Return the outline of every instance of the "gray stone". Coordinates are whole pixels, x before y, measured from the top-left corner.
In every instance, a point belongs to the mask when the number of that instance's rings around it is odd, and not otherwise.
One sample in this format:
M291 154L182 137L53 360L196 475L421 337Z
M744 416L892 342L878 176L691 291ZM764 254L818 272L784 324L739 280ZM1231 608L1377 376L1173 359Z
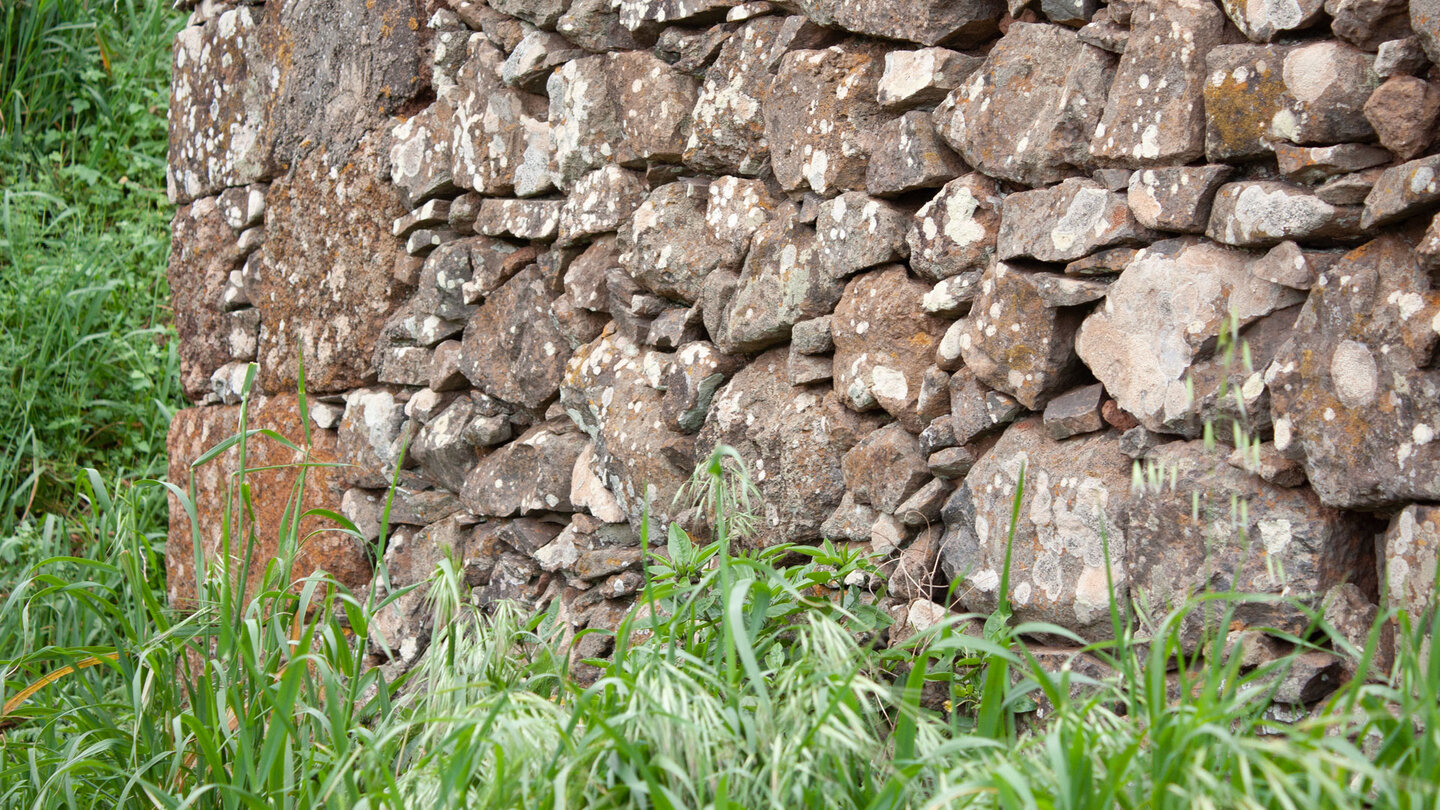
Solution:
M535 426L513 441L492 452L470 471L464 482L461 497L466 509L474 515L501 517L547 512L566 512L575 510L570 500L571 478L576 459L586 444L585 437L567 423L549 422Z
M485 199L482 204L476 223L476 231L494 237L511 237L521 240L551 241L557 236L562 204L561 200Z
M918 211L906 237L910 250L912 268L920 277L936 281L987 267L995 255L997 238L1001 223L1002 196L995 182L981 173L971 173L946 184L938 194Z
M1159 242L1141 251L1110 289L1103 306L1083 322L1075 341L1076 351L1117 403L1151 431L1198 435L1202 413L1219 405L1214 401L1223 379L1215 379L1224 361L1213 356L1215 341L1231 316L1243 327L1304 300L1301 292L1260 279L1249 273L1250 254L1191 237ZM1233 373L1247 377L1230 381L1252 405L1266 389L1258 373L1236 369ZM1253 349L1257 370L1269 359L1256 339ZM1169 301L1168 307L1156 307L1157 300Z
M676 71L649 52L632 51L581 58L567 63L553 72L547 86L549 98L549 120L555 147L555 180L562 189L568 189L583 175L607 163L630 165L644 161L678 162L689 134L690 118L698 90L694 78ZM626 114L643 110L646 114Z
M1054 183L1092 163L1089 143L1100 118L1115 66L1115 55L1082 43L1070 28L1016 22L992 49L983 65L936 110L935 120L943 138L959 152L967 164L992 177L1032 186Z
M1131 213L1125 195L1107 190L1091 179L1071 178L1054 187L1009 195L1005 200L997 242L997 257L1006 261L1018 258L1032 258L1040 261L1057 262L1074 260L1106 247L1147 242L1155 235L1139 224Z
M849 492L845 492L839 504L820 527L820 536L827 539L857 542L869 542L870 532L879 513L871 507L857 502Z
M986 274L958 342L965 364L983 382L1016 398L1028 408L1037 409L1069 385L1079 364L1071 344L1084 313L1074 309L1051 307L1039 293L1039 282L1046 275L1031 267L998 261Z
M877 44L863 44L853 41L823 50L790 51L781 59L778 73L763 106L765 133L775 178L787 192L807 187L821 194L864 188L871 142L887 118L876 101L878 82L882 71L885 48Z
M1387 168L1376 182L1366 198L1362 224L1366 228L1392 223L1432 209L1440 200L1440 180L1436 177L1440 169L1440 154L1411 161Z
M909 250L904 238L910 218L904 211L889 203L869 197L859 192L846 192L820 206L815 228L819 265L834 278L844 278L861 270L905 258Z
M1112 433L1089 434L1059 443L1047 437L1038 417L1013 424L994 447L980 459L943 509L946 532L940 553L940 568L961 585L954 591L963 609L988 615L998 607L1001 572L1008 558L1010 564L1009 599L1015 621L1051 621L1093 640L1109 637L1111 599L1124 604L1130 587L1125 564L1128 547L1142 541L1125 523L1125 500L1130 487L1130 460L1119 453L1117 437ZM1018 522L1010 524L1023 470L1024 484Z
M831 320L834 343L835 394L846 406L863 411L878 407L891 414L913 433L919 433L925 426L916 408L924 372L932 364L935 348L948 325L947 321L925 313L920 303L928 287L908 277L902 266L890 266L861 274L849 282Z
M1278 449L1302 464L1312 486L1325 504L1343 508L1377 508L1440 497L1440 445L1433 441L1440 415L1440 381L1431 365L1437 333L1434 324L1440 301L1409 243L1397 236L1385 236L1350 252L1318 278L1295 325L1293 339L1279 352L1266 372Z
M953 373L950 380L951 408L954 444L964 445L1000 430L1024 413L1025 409L1018 401L1009 395L992 389L982 383L971 369L965 368Z
M832 25L869 36L911 41L930 46L944 44L977 45L994 33L1006 7L1002 0L922 0L903 6L881 0L799 0L798 5L809 18L822 25Z
M1280 181L1241 181L1224 185L1216 192L1206 233L1211 238L1221 243L1245 247L1266 247L1288 240L1300 241L1351 237L1359 234L1361 209L1354 206L1335 206L1321 200L1305 188Z
M1221 5L1236 27L1253 42L1269 42L1282 34L1309 26L1320 17L1325 4L1322 0L1295 0L1289 4L1273 3L1253 3L1242 0L1221 0Z
M813 383L828 382L834 378L833 357L826 355L809 355L799 354L792 351L787 361L787 372L789 381L793 385L804 385Z
M1402 161L1411 159L1425 151L1434 139L1434 126L1440 111L1440 89L1425 80L1409 76L1397 76L1389 78L1371 94L1364 107L1364 115L1376 131L1380 143Z
M419 431L409 449L423 474L439 485L453 492L459 492L464 486L466 475L479 460L475 445L468 440L464 432L476 414L472 401L467 397L459 397Z
M822 519L840 504L845 490L841 461L846 452L876 427L876 420L850 412L839 404L834 394L793 386L787 381L787 350L779 347L764 354L734 376L718 394L696 443L696 459L707 459L717 443L735 447L750 466L751 476L760 490L765 506L754 537L746 539L744 544L763 547L782 542L806 542L820 538Z
M1159 230L1187 233L1203 233L1208 224L1213 200L1217 190L1233 171L1230 166L1216 165L1196 167L1181 166L1147 169L1135 172L1130 179L1127 191L1127 202L1134 217L1143 226Z
M639 173L610 165L596 170L578 180L567 197L561 209L558 227L558 243L568 245L592 236L620 229L647 197L643 178Z
M468 58L457 75L457 97L451 137L452 172L455 184L488 195L534 195L552 188L548 170L551 153L551 132L547 117L548 103L544 96L515 90L502 84L503 54L491 45L471 39Z
M951 276L940 281L922 298L922 308L928 313L948 317L960 317L970 310L970 305L979 292L983 271L971 270L956 276Z
M888 123L879 131L866 176L866 191L879 196L893 196L924 188L937 188L966 170L965 165L938 136L930 114L922 111L911 111Z
M1287 241L1278 244L1250 266L1250 272L1261 279L1299 290L1310 290L1320 273L1339 259L1339 254L1330 252L1305 251L1293 242Z
M402 404L396 401L394 390L382 388L360 388L347 393L345 397L345 411L338 429L337 460L344 464L341 475L346 485L376 489L389 486L400 458L401 429L406 422Z
M697 341L685 344L677 350L663 374L664 395L660 404L660 415L670 429L683 433L696 433L702 427L715 393L743 364L739 358L721 353L711 342Z
M927 457L927 467L931 474L942 480L952 480L964 478L974 466L976 458L973 452L965 447L956 446L937 450Z
M1304 183L1315 183L1339 175L1358 171L1391 162L1392 157L1386 150L1367 144L1339 144L1331 146L1303 147L1285 143L1277 143L1273 146L1281 175L1288 179Z
M1138 5L1132 17L1130 38L1110 88L1107 105L1090 145L1096 159L1104 163L1134 168L1183 164L1204 156L1205 123L1203 93L1206 76L1206 54L1227 39L1224 16L1210 3L1197 3L1186 0L1156 0Z
M1428 63L1424 50L1417 36L1406 36L1378 44L1374 68L1378 76L1385 78L1398 75L1413 75L1422 71Z
M562 35L547 31L532 31L510 52L501 69L501 78L507 85L532 93L543 93L550 73L557 67L573 59L588 55L586 51L574 45Z
M467 324L462 342L461 370L476 387L495 398L533 409L541 408L555 395L564 372L570 347L559 327L548 315L552 300L561 292L558 272L546 270L539 265L532 265L505 283L478 308Z
M1291 597L1283 600L1237 601L1228 630L1271 627L1290 633L1302 633L1311 621L1305 607L1318 608L1326 590L1356 575L1370 550L1363 520L1323 506L1311 490L1279 487L1225 463L1226 450L1207 450L1203 441L1169 443L1150 451L1145 460L1165 481L1158 488L1150 485L1132 497L1125 532L1130 541L1126 561L1130 579L1153 621L1187 599L1212 590ZM1181 625L1185 640L1193 645L1204 625L1215 622L1230 604L1212 603L1189 613ZM1238 516L1232 505L1238 497L1248 508Z
M1095 432L1106 428L1100 410L1104 392L1104 387L1097 383L1072 390L1052 400L1044 410L1043 421L1047 434L1057 441L1081 434Z
M823 266L814 230L797 222L793 216L786 216L763 225L755 234L741 275L725 310L723 332L709 331L724 351L752 352L787 340L795 323L829 314L843 292L842 282L832 279Z
M698 300L705 276L717 267L724 254L723 246L715 237L705 218L710 196L708 186L699 182L681 181L656 188L636 210L630 225L630 248L621 258L622 265L633 278L648 290L660 296L690 304Z
M868 505L883 514L891 515L926 483L930 476L917 438L897 423L892 423L868 435L846 453L841 461L846 489L858 503Z
M435 196L453 193L456 189L451 169L451 131L454 121L454 108L447 99L441 98L395 127L392 134L394 143L390 150L391 178L395 185L402 189L413 204Z
M752 176L760 171L767 153L766 124L763 111L774 77L762 67L778 38L784 20L773 17L764 17L748 23L726 41L714 65L707 71L692 114L694 124L687 141L684 154L685 165L714 174L733 173Z
M1338 37L1363 50L1374 52L1386 42L1411 34L1407 0L1326 0L1324 8L1331 18L1331 30Z
M903 111L940 102L983 63L983 59L943 48L932 47L913 50L899 50L886 53L884 70L877 89L877 98L882 107L895 111Z
M834 347L831 325L832 318L829 314L817 318L795 323L791 333L792 352L807 355L815 355L826 354L832 351Z
M1315 189L1315 196L1325 202L1334 205L1362 205L1375 185L1384 173L1384 168L1377 167L1352 174L1335 176L1327 180Z

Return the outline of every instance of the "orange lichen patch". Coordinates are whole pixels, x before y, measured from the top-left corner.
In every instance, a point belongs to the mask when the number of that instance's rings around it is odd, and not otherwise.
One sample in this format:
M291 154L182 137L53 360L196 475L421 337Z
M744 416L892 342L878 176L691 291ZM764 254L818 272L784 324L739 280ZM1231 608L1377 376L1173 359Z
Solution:
M1275 116L1285 107L1287 92L1281 68L1285 51L1280 48L1253 49L1249 46L1218 47L1212 54L1211 70L1203 91L1207 124L1206 143L1207 154L1213 159L1256 156L1269 151ZM1250 60L1236 60L1223 58L1236 50L1262 52L1263 56Z

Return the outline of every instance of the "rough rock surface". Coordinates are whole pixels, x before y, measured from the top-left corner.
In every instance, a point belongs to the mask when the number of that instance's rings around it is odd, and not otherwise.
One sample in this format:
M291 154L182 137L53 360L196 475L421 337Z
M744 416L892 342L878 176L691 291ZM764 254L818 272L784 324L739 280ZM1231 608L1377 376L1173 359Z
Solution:
M886 119L877 101L878 84L884 65L884 49L854 41L821 50L798 50L785 54L763 106L765 133L775 177L787 192L807 186L819 194L864 188L871 142Z
M1017 399L1028 408L1037 409L1069 384L1077 365L1073 343L1083 313L1070 308L1054 308L1041 294L1040 285L1049 275L1032 267L997 261L984 275L980 292L956 340L967 367L983 382Z
M912 269L922 277L937 280L954 276L971 269L984 269L994 256L1001 220L1002 197L995 181L979 173L972 173L951 181L917 212L914 223L906 234Z
M1081 42L1071 28L1015 22L988 55L984 64L961 86L955 89L935 114L940 133L971 166L992 177L1029 185L1042 185L1056 182L1093 162L1088 145L1101 116L1115 67L1115 56Z
M1081 325L1075 341L1076 352L1119 405L1152 431L1196 435L1201 415L1212 407L1222 376L1213 355L1216 340L1233 314L1241 328L1304 300L1301 292L1257 278L1249 272L1249 254L1191 237L1155 243L1139 253L1110 288L1101 307ZM1247 398L1258 397L1265 387L1260 375L1265 360L1256 357L1257 371L1234 370L1232 382Z
M168 546L178 552L166 555L167 595L173 606L192 607L196 596L196 541L204 559L215 565L219 549L229 481L239 468L239 448L233 448L194 470L197 498L195 523L191 523L174 495L170 495L170 508L177 518L170 521ZM247 474L259 541L248 571L248 588L252 595L259 586L264 568L276 554L278 533L266 528L278 526L287 507L303 456L270 439L258 437L248 443L246 463L251 467L276 467ZM193 461L239 430L239 407L210 407L180 410L171 425L167 439L170 481L189 482ZM298 577L323 569L353 589L369 581L370 569L365 550L353 537L333 529L314 534L293 560L291 575ZM293 394L252 400L247 416L247 428L273 430L303 448L304 444L303 415ZM340 504L342 489L336 468L320 466L308 468L301 501L308 507ZM323 463L336 461L334 432L317 430L312 432L309 461ZM299 525L302 536L328 526L320 518L310 517ZM242 572L231 569L231 577L237 582Z
M1399 237L1386 236L1355 249L1319 276L1298 318L1293 337L1276 356L1265 374L1274 417L1276 447L1302 463L1314 489L1327 505L1349 508L1371 508L1440 497L1440 444L1433 442L1440 420L1440 380L1430 366L1437 334L1434 321L1440 310L1440 296L1432 290L1429 275L1418 266L1413 248Z
M898 419L910 431L917 434L925 427L916 408L924 372L931 364L935 349L947 325L945 321L923 311L922 300L928 287L907 277L903 267L892 266L865 273L849 281L835 310L832 325L834 343L835 395L847 406L861 412L879 407Z
M776 349L761 355L717 393L710 415L695 442L696 459L705 459L720 442L737 449L750 467L750 473L766 501L752 543L761 547L789 541L801 542L819 539L821 523L839 503L846 487L841 463L846 452L879 424L876 419L849 412L833 393L791 385L786 376L786 350Z
M1127 598L1129 583L1124 562L1133 537L1126 523L1126 498L1130 485L1130 460L1119 452L1117 435L1108 431L1060 442L1049 439L1038 417L1014 423L973 468L943 508L946 531L940 550L940 565L950 579L962 578L954 595L965 610L988 614L998 607L998 588L1012 532L1010 601L1015 620L1054 622L1094 641L1111 635L1110 600ZM1011 526L1011 516L1023 469L1024 487L1018 524Z

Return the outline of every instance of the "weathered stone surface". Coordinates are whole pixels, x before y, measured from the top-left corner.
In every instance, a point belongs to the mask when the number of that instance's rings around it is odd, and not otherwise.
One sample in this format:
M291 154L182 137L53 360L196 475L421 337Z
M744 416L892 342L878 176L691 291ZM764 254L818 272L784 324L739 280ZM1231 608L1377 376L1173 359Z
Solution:
M622 265L637 282L657 295L691 304L698 299L705 276L717 267L727 251L715 237L705 217L710 200L708 185L699 182L681 181L656 188L635 211L630 228L630 248L621 258Z
M705 215L705 221L710 231L710 242L720 253L719 267L739 269L744 262L754 234L762 225L782 215L789 208L783 197L779 197L761 180L729 176L718 178L709 184L709 199Z
M866 190L878 196L894 196L919 189L939 187L966 170L965 165L938 136L930 114L922 111L911 111L885 125L876 135L876 143L866 175Z
M393 479L400 454L401 434L405 419L403 404L397 401L394 388L360 388L345 394L345 409L339 427L336 451L341 462L347 465L339 474L347 485L376 489L388 486Z
M566 421L552 421L535 426L510 443L504 445L483 459L466 477L461 495L465 508L474 515L504 517L542 512L573 511L575 506L570 502L571 478L576 459L587 443L585 437Z
M1417 36L1411 35L1380 43L1376 51L1375 71L1382 78L1400 75L1413 75L1422 71L1428 64L1428 60Z
M266 437L254 436L246 445L246 465L254 471L247 474L258 541L248 568L248 591L253 594L260 584L264 569L278 553L277 532L265 528L279 526L288 507L299 467L305 461L321 465L308 467L301 497L304 507L339 508L343 492L339 468L322 466L337 460L334 432L313 429L309 459ZM239 463L239 450L236 446L194 470L196 491L194 524L174 494L169 497L169 553L166 557L168 603L179 609L195 606L196 582L205 575L195 570L197 550L207 563L215 563L221 551L223 516ZM370 568L365 549L350 535L330 528L325 520L312 516L300 521L299 534L310 539L297 552L290 574L297 578L322 569L353 589L369 580ZM194 460L239 431L239 407L207 407L177 411L168 432L169 481L189 482ZM246 428L273 430L299 446L305 446L304 418L295 395L253 398L248 407ZM232 582L241 578L239 569L231 569Z
M820 205L815 226L820 266L834 278L843 278L864 269L904 258L909 252L904 238L910 218L902 209L859 192L847 192Z
M1285 241L1280 243L1251 265L1250 272L1260 278L1298 290L1309 290L1321 271L1333 264L1339 258L1339 254L1332 252L1304 251L1293 242Z
M553 73L548 83L549 117L555 149L556 185L568 190L582 175L608 163L632 165L646 161L678 161L685 147L698 88L694 78L678 72L649 52L634 51L593 56L568 62Z
M1097 383L1072 390L1052 400L1044 410L1043 423L1048 435L1058 441L1076 435L1098 431L1104 429L1105 423L1101 416L1101 401L1104 395L1104 387Z
M1377 167L1352 174L1336 176L1329 179L1315 189L1315 196L1327 203L1334 205L1362 205L1370 192L1383 174L1385 169Z
M842 282L832 278L821 261L815 230L802 224L791 214L782 216L762 226L755 234L739 280L724 310L723 328L718 335L714 328L709 331L724 351L753 352L788 339L793 325L801 321L830 314L843 292Z
M1009 195L1005 200L998 236L997 255L1001 260L1032 258L1040 261L1059 262L1077 259L1103 248L1117 245L1145 243L1154 235L1139 224L1131 213L1124 194L1108 191L1094 180L1072 177L1054 187Z
M393 129L394 142L390 150L390 176L393 183L405 193L412 204L455 191L451 167L451 128L454 122L455 111L448 99L440 98Z
M1411 35L1411 30L1408 11L1408 3L1404 0L1326 0L1324 8L1331 18L1331 29L1334 34L1361 49L1374 52L1385 42Z
M998 262L987 271L958 342L966 366L983 382L1014 397L1030 409L1038 409L1069 384L1078 365L1072 343L1084 313L1072 308L1054 308L1039 293L1039 283L1046 274L1024 265Z
M1382 145L1402 160L1409 160L1424 151L1434 139L1434 125L1440 112L1440 90L1425 80L1408 76L1396 76L1387 80L1372 92L1364 107L1364 115L1375 130Z
M1372 68L1373 57L1341 43L1322 41L1299 46L1225 45L1213 48L1207 57L1208 80L1205 85L1206 155L1212 162L1265 156L1270 143L1283 140L1299 144L1323 145L1367 140L1375 134L1362 114L1363 105L1379 81Z
M1433 506L1416 504L1406 507L1392 519L1381 541L1383 588L1387 609L1403 609L1417 627L1433 606L1438 560L1440 560L1440 510ZM1432 639L1427 646L1433 646Z
M1004 0L961 0L954 2L939 0L922 0L904 5L878 0L799 0L799 6L809 18L822 25L833 25L853 32L870 36L913 41L926 45L950 44L971 45L978 44L994 32L1005 9Z
M674 504L673 499L694 468L695 436L668 429L658 415L664 395L657 389L659 375L668 359L667 354L642 349L629 339L609 331L577 351L567 367L560 400L568 416L592 438L597 458L595 468L631 524L638 527L648 501L654 537L685 507ZM646 375L655 374L655 383Z
M611 50L629 50L643 47L643 42L653 39L653 33L644 29L635 33L621 24L618 9L610 0L571 0L568 8L556 22L556 30L572 42L594 52L603 52Z
M1110 636L1110 602L1126 600L1130 585L1124 563L1129 545L1142 541L1125 524L1125 501L1130 485L1131 461L1118 451L1118 437L1108 431L1056 443L1046 435L1040 420L1034 417L1012 425L993 448L983 456L943 508L946 532L940 551L940 567L950 579L964 578L954 592L963 609L988 614L998 607L998 590L1011 534L1011 515L1024 465L1024 489L1011 554L1009 598L1015 620L1055 622L1092 640ZM1107 562L1115 590L1107 584Z
M875 418L856 415L840 405L833 393L819 393L789 384L786 371L787 350L779 348L766 352L732 378L716 396L711 411L695 443L695 459L704 460L718 443L736 448L750 467L751 476L763 495L764 511L751 544L762 547L782 542L808 542L819 538L821 522L841 501L845 488L841 461L846 452L877 426Z
M1359 236L1361 211L1358 206L1334 206L1316 197L1306 188L1279 181L1241 181L1224 185L1216 193L1206 234L1220 243L1248 247L1265 247L1287 240L1307 241Z
M707 71L692 114L693 125L686 144L684 159L687 166L717 174L733 173L751 176L757 174L764 163L768 149L763 111L774 77L762 67L784 23L781 18L763 17L748 23L726 41L714 65Z
M682 22L693 20L697 22L723 18L726 10L738 4L738 0L617 0L621 23L632 31L640 29L648 23Z
M1279 35L1309 26L1319 18L1325 5L1323 0L1291 0L1287 2L1258 3L1245 0L1221 0L1221 4L1231 21L1253 42L1270 42Z
M473 403L467 396L458 398L420 429L409 449L421 472L437 484L453 492L459 492L463 487L466 475L480 458L475 446L468 439L465 432L477 412Z
M715 392L734 373L743 366L742 359L721 353L711 342L695 341L678 348L666 369L663 376L664 396L660 405L660 415L670 429L683 433L697 433L703 425Z
M1206 53L1225 40L1225 18L1212 3L1189 0L1156 0L1139 4L1132 17L1130 45L1125 49L1110 89L1107 104L1089 147L1101 163L1137 168L1188 163L1204 155L1204 121L1203 88L1206 77Z
M487 199L482 202L475 226L477 231L488 236L499 237L511 237L521 240L549 241L557 238L563 202L559 200Z
M543 93L549 76L553 69L568 61L588 55L586 51L578 48L563 36L549 31L531 31L510 53L502 67L501 78L508 85L531 93Z
M1304 471L1296 462L1281 454L1274 446L1273 441L1239 447L1230 452L1226 460L1231 466L1259 476L1267 482L1284 487L1298 487L1306 482Z
M487 0L487 4L493 9L511 17L515 17L542 28L549 29L553 28L568 6L567 0Z
M926 483L930 476L918 439L898 423L893 423L868 435L846 453L841 462L846 489L857 503L870 506L883 514L895 514L900 506Z
M1436 178L1440 169L1440 154L1411 161L1386 169L1366 197L1362 223L1365 228L1391 223L1431 209L1440 201L1440 181Z
M1294 337L1276 357L1265 375L1275 421L1275 447L1302 463L1314 489L1327 505L1345 508L1371 508L1440 497L1440 445L1433 441L1440 416L1440 380L1430 368L1437 333L1433 321L1440 308L1440 300L1409 244L1397 236L1385 236L1351 252L1318 278L1296 323Z
M1015 22L988 55L983 66L950 95L934 116L942 137L958 151L967 164L993 177L1036 187L1058 181L1091 163L1089 142L1098 124L1115 68L1115 56L1081 42L1071 28Z
M1127 191L1127 202L1134 217L1143 226L1159 230L1189 233L1203 233L1208 224L1215 192L1232 172L1230 167L1222 165L1195 167L1182 166L1148 169L1135 172L1130 179Z
M979 173L971 173L947 183L937 195L918 211L906 237L910 250L912 268L921 277L934 280L949 278L973 269L985 269L994 257L1001 220L1002 197L995 181Z
M943 48L933 47L914 50L891 51L885 55L885 67L877 89L879 103L888 110L901 111L940 102L983 63L983 59Z
M863 188L871 145L876 134L887 118L876 101L877 87L883 67L883 47L853 41L823 50L791 51L782 58L774 83L763 105L765 132L775 177L787 192L807 187L821 194Z
M176 36L173 51L171 90L173 111L170 125L167 182L171 201L186 202L229 186L262 180L274 173L267 117L247 114L264 108L264 90L252 62L255 39L260 36L263 10L242 6L229 10L202 25L184 27Z
M1084 321L1075 340L1075 350L1119 405L1152 431L1198 435L1200 414L1213 407L1223 362L1213 356L1215 341L1232 314L1242 327L1303 301L1302 293L1258 278L1249 272L1250 254L1194 238L1183 238L1156 243L1142 251L1109 289L1104 305ZM1247 399L1258 397L1265 387L1259 376L1236 368L1233 373L1251 375L1230 383L1240 386ZM1262 369L1276 346L1262 347L1258 338L1252 348L1257 369ZM1278 323L1279 338L1284 340L1284 331ZM1293 311L1281 320L1294 318Z
M627 520L613 493L607 487L597 470L598 461L593 441L586 445L577 458L572 473L570 499L575 509L586 510L596 518L607 523L622 523Z
M561 208L558 241L562 245L572 244L590 236L618 230L647 197L643 176L638 173L611 165L600 168L577 181Z
M1440 4L1433 0L1411 0L1409 7L1410 25L1431 62L1440 63Z
M548 164L551 157L551 132L547 122L548 104L544 96L519 91L502 84L503 54L490 44L472 39L467 60L458 73L454 125L451 131L452 173L456 184L488 195L535 194L551 189Z
M1302 147L1284 143L1275 143L1274 150L1280 172L1285 178L1304 183L1315 183L1334 176L1358 171L1391 162L1391 155L1385 150L1368 144L1342 144L1320 147Z
M551 302L561 291L559 273L532 264L505 283L478 308L467 324L462 342L461 370L476 387L495 398L533 409L541 408L554 396L562 379L571 348L558 326L550 317Z
M220 367L237 358L234 344L230 339L229 314L225 312L225 293L232 275L239 272L245 258L236 244L234 231L226 222L216 198L202 198L176 212L171 224L172 236L168 275L174 308L182 389L191 400L200 400L211 390L210 378Z
M1132 496L1125 533L1129 541L1125 558L1131 583L1155 621L1189 597L1213 590L1232 590L1242 594L1283 595L1315 608L1330 587L1359 576L1370 564L1370 543L1362 520L1322 505L1311 490L1277 487L1226 463L1224 449L1207 450L1201 441L1168 443L1149 452L1146 462L1163 471L1167 483L1158 491L1149 488ZM1267 626L1294 633L1303 631L1311 619L1290 600L1255 601L1237 603L1229 630ZM1225 606L1216 603L1193 611L1181 626L1194 633L1207 622L1215 622ZM1248 506L1239 518L1232 506L1237 497Z
M302 355L308 392L336 392L363 385L372 373L367 367L382 325L398 303L403 290L389 273L401 248L389 232L394 219L404 213L398 190L384 181L385 165L380 139L371 137L347 157L318 151L303 159L289 175L272 183L267 195L266 240L259 253L254 301L262 316L258 350L261 390L277 392L295 390ZM296 288L308 291L303 297L295 295Z
M868 272L850 280L833 316L835 393L840 402L860 412L880 407L898 420L910 431L917 434L925 427L916 408L923 375L933 361L935 348L949 323L925 312L921 303L928 286L908 277L902 266L892 266Z
M971 303L978 294L983 274L981 270L971 270L957 276L953 276L940 280L922 299L922 307L927 313L948 317L961 317L969 311Z
M1097 48L1119 55L1123 55L1128 46L1131 30L1128 26L1119 24L1114 18L1109 5L1097 10L1089 22L1078 29L1077 35L1080 40Z
M834 540L845 540L853 542L869 542L871 529L880 514L870 506L858 503L847 490L841 499L840 503L820 527L821 537Z

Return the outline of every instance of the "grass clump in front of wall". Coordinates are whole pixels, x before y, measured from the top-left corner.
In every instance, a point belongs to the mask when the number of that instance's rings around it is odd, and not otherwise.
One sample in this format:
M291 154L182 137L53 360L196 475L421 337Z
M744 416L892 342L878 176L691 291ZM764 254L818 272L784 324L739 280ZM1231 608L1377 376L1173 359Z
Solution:
M171 413L180 403L175 350L168 326L168 292L165 280L170 210L164 191L170 39L185 18L167 3L139 0L16 0L0 4L0 565L11 564L63 536L85 534L85 521L45 524L46 518L82 517L92 506L82 481L84 467L100 468L107 478L131 480L163 473L165 433ZM164 501L149 497L138 514L145 532L164 531Z
M167 610L151 574L162 562L135 520L133 490L107 495L96 476L85 484L95 508L90 529L107 553L94 560L61 557L37 562L0 604L7 710L0 739L0 807L50 807L939 808L1433 807L1440 793L1440 657L1422 657L1422 642L1438 630L1436 614L1400 618L1395 665L1382 684L1353 683L1296 722L1279 722L1271 696L1294 655L1246 672L1217 639L1201 655L1182 653L1179 625L1192 604L1166 618L1146 643L1136 642L1120 604L1112 608L1117 640L1089 647L1110 673L1095 677L1040 666L1022 640L1030 633L1075 638L1056 626L1011 625L1005 605L990 617L951 617L888 649L881 644L888 621L865 588L867 558L829 546L737 552L758 501L737 457L723 450L699 469L691 494L712 512L716 538L702 546L677 529L644 541L652 552L637 606L620 625L608 660L572 661L563 623L554 611L531 617L506 604L487 612L471 604L454 563L442 562L428 587L435 628L429 650L415 669L392 683L364 657L386 602L382 564L374 587L353 593L322 574L292 582L288 562L305 539L296 528L307 514L324 517L361 542L339 514L292 505L279 526L257 526L246 521L243 463L223 533L237 557L254 531L278 535L281 551L251 598L220 569L201 584L201 610L184 616ZM255 441L284 441L276 435L246 430L222 445L242 456ZM1352 651L1365 673L1374 650ZM1238 595L1206 597L1223 611ZM571 676L588 667L588 686Z

